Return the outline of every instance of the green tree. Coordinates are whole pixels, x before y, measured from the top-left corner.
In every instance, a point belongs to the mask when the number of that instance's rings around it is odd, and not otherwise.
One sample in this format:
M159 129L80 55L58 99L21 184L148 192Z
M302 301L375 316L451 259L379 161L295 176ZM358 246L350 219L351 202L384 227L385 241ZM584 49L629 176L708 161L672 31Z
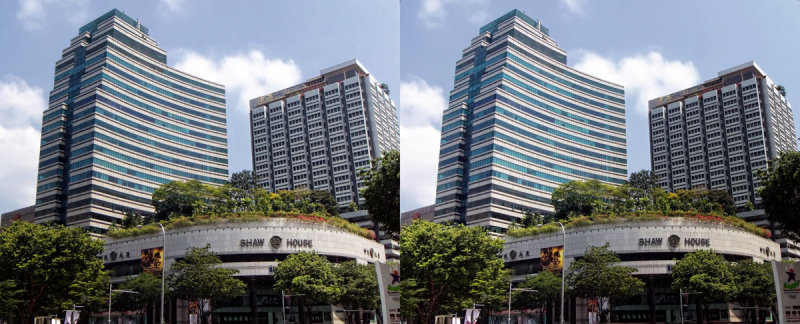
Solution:
M553 191L551 198L555 210L554 217L557 219L565 219L572 215L591 215L597 212L597 208L602 208L612 199L614 187L595 180L579 181L581 180L572 180L561 185Z
M709 190L706 192L706 198L709 203L718 205L721 209L721 211L730 216L736 216L736 206L734 201L730 193L726 190Z
M400 155L399 151L384 152L382 157L373 162L373 169L360 171L359 175L364 181L366 187L361 190L361 194L365 199L365 205L371 217L376 223L380 224L381 229L392 236L397 236L400 231Z
M717 254L710 250L699 250L694 252L686 254L683 259L679 260L673 268L672 275L672 288L675 290L682 289L686 292L697 292L703 307L703 320L705 318L711 303L727 301L731 300L737 293L737 288L736 277L731 270L731 266L721 255Z
M403 278L401 297L401 311L414 323L432 323L436 314L459 312L475 303L485 303L489 309L501 307L506 299L509 274L498 254L503 250L503 240L487 235L484 229L459 225L452 227L425 221L418 220L403 229L400 235L401 257L401 271Z
M170 273L167 277L173 295L184 300L197 299L201 302L200 317L202 323L206 323L206 315L203 311L209 302L222 302L245 294L246 285L240 280L233 277L239 271L220 267L222 263L219 257L210 251L209 245L202 248L191 247L186 253L183 259L176 261L170 268Z
M800 208L800 152L793 151L791 152L782 152L777 159L770 161L769 168L760 174L761 182L763 186L758 193L761 198L764 209L770 220L775 222L781 233L783 235L794 240L800 240L800 217L796 217L796 213Z
M642 293L644 288L644 282L632 275L637 269L618 265L622 261L615 253L609 249L609 243L602 246L591 246L587 248L582 258L573 261L570 265L566 279L574 294L596 299L599 305L609 305L611 299L627 297ZM608 309L600 309L600 316L602 321L607 320Z
M301 298L305 301L305 313L310 315L311 305L316 304L332 304L340 300L342 292L342 279L332 263L323 257L313 252L301 252L287 256L286 260L281 261L275 271L274 277L275 281L274 290L293 295L305 295ZM310 320L309 316L306 316L306 322Z
M757 311L751 307L759 307L770 308L775 304L776 296L770 263L756 263L749 259L736 262L732 264L731 269L735 277L735 282L737 286L736 292L732 300L737 302L741 306L745 307L743 311L745 315L746 322L751 323L763 323L768 313L766 309Z
M121 225L125 228L131 228L135 227L144 223L144 218L141 214L128 211L129 212L125 212L125 216L123 220Z
M544 217L537 211L526 210L524 214L524 216L520 222L521 227L529 227L538 225L543 223Z
M103 250L103 241L92 239L83 229L38 225L22 221L16 221L9 227L0 230L0 269L3 279L0 285L0 294L10 296L10 298L0 298L0 309L7 311L12 308L17 323L32 323L35 316L39 315L54 314L75 304L85 305L89 311L98 309L106 301L109 275L104 269L103 261L97 257ZM14 284L7 283L10 279Z
M160 302L161 286L161 278L147 272L143 272L134 277L128 277L126 281L120 285L120 289L135 291L137 294L119 294L114 301L115 308L129 310L141 310L143 314L146 314L148 309L158 310L157 304Z
M209 204L213 199L212 198L215 188L196 180L190 180L188 181L173 181L163 184L155 190L152 196L152 203L155 210L155 221L165 220L171 217L184 215L189 216L206 212L209 208Z
M243 170L238 172L233 173L230 178L226 183L231 186L245 191L250 191L255 188L258 187L257 182L257 176L255 171L247 170Z
M338 216L338 212L339 208L335 198L330 191L322 190L311 190L309 194L308 198L311 203L317 204L322 207L327 214L333 216Z
M561 276L548 271L542 271L535 275L530 275L526 277L525 281L519 284L519 288L526 288L538 291L534 293L528 292L515 292L512 305L516 309L520 309L523 313L527 310L534 310L538 308L540 310L539 314L538 323L544 323L545 308L549 307L557 301L560 301L561 287ZM530 317L533 314L525 314Z
M340 297L337 303L348 310L377 310L379 305L380 299L378 292L378 284L374 266L370 265L363 265L359 264L354 261L348 261L334 266L334 269L341 281L341 286ZM350 312L346 312L349 323L362 323L364 318L359 318L358 313Z
M632 173L626 183L627 184L634 188L637 188L642 190L646 196L650 196L654 190L654 189L659 188L658 184L659 178L657 174L650 170L643 169L639 171Z
M776 88L776 89L781 95L785 97L786 96L785 87L782 85L778 85Z
M9 280L0 281L0 322L6 321L7 322L12 322L16 315L17 306L25 302L21 299L24 290L18 288L16 283L14 280L8 279Z

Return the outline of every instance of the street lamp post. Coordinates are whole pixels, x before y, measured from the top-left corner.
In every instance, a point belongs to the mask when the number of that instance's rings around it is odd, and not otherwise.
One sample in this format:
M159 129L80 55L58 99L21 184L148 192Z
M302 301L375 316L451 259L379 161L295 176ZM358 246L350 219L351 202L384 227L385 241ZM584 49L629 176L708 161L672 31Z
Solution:
M536 290L523 288L512 288L512 284L510 280L509 281L509 289L508 310L508 324L511 324L511 307L512 291L517 290L515 291L531 292L535 293L539 291Z
M563 264L566 260L566 237L564 225L560 222L555 222L560 225L562 232L562 261L563 259L562 266L561 291L560 310L560 324L564 324L564 302L565 280L566 272L567 270L565 264ZM542 224L536 225L541 226Z
M560 324L564 324L564 300L565 282L565 278L567 269L564 263L566 260L566 236L564 227L561 222L557 222L560 226L562 230L562 239L563 237L562 246L562 276L561 295L560 320Z
M161 277L162 275L161 291L161 295L160 318L160 324L165 324L164 317L164 306L165 284L165 279L166 271L165 267L166 257L166 237L165 230L162 224L159 222L157 223L160 227L162 232L162 270Z
M122 293L137 294L138 292L130 290L112 289L112 283L109 283L109 288L108 309L108 318L107 320L108 324L111 324L111 308L112 292ZM76 306L72 307L75 308Z
M163 226L160 222L155 223L160 227L162 234L162 270L161 277L162 275L161 284L161 291L160 320L160 324L165 324L164 317L164 308L165 286L165 281L166 271L165 267L166 257L166 237L165 230ZM140 228L143 226L138 224L136 227Z

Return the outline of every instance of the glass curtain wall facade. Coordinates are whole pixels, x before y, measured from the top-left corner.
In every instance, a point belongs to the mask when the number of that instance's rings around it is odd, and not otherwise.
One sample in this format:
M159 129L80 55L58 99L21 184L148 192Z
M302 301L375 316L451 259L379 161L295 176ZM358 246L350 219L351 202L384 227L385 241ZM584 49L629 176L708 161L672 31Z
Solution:
M253 167L258 178L258 184L271 192L294 189L324 190L333 194L339 206L344 208L354 202L362 206L364 201L359 192L365 185L358 175L358 171L372 167L372 160L381 156L384 151L399 150L399 125L395 106L389 97L388 86L379 82L355 59L321 70L320 75L301 84L266 95L251 100L251 132L253 155Z
M128 212L146 215L154 213L151 200L154 189L172 180L196 180L209 184L220 185L226 181L228 174L225 93L222 85L197 78L169 67L166 63L167 55L148 34L148 29L116 8L82 27L56 63L54 85L43 118L36 201L35 221L40 223L55 222L88 229L92 233L101 234L112 224L120 222Z
M437 185L435 221L464 223L473 226L481 226L495 233L504 233L509 225L521 219L527 211L548 213L553 211L550 199L553 190L562 183L577 179L592 179L611 184L622 184L627 176L624 87L586 74L566 66L566 54L549 35L548 29L518 10L514 10L482 27L456 64L454 88L451 92L448 108L444 111Z

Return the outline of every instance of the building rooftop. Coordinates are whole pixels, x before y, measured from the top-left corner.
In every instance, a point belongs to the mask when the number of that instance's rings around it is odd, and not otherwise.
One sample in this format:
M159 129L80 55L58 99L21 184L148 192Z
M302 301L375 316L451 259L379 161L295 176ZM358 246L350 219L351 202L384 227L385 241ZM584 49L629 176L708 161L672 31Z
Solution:
M331 84L356 75L368 75L369 73L363 65L356 59L352 59L320 70L320 75L306 80L305 82L261 96L255 98L250 100L250 104L251 110L265 104L297 95L313 89L322 87L326 85Z
M701 84L650 100L648 103L648 108L651 109L685 99L685 98L725 86L741 82L744 74L752 72L759 78L767 75L754 61L750 61L718 72L718 77L707 80Z
M113 9L98 18L83 26L79 30L79 34L83 34L85 32L93 32L96 28L98 24L113 17L117 17L149 36L149 29L141 24L138 20L134 19L127 15L123 12L117 9Z
M535 20L531 18L521 11L517 9L513 9L513 10L489 23L485 25L481 28L479 33L490 32L496 31L498 25L503 22L512 18L513 17L517 17L530 24L539 30L544 34L549 36L549 29L542 25L540 21Z

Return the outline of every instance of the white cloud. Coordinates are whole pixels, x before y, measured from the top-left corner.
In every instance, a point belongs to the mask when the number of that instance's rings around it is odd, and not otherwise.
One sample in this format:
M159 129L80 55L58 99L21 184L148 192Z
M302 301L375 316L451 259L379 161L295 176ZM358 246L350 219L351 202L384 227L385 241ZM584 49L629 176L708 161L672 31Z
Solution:
M183 12L184 6L186 4L186 0L160 0L159 3L159 8L165 9L170 12L173 13L179 13Z
M19 6L16 16L22 22L24 27L28 29L40 29L52 18L48 18L48 14L57 14L74 24L79 24L84 23L88 18L89 0L18 0Z
M0 189L0 211L4 212L34 204L40 135L42 113L47 105L44 93L42 89L28 85L24 80L11 76L0 79L0 108L0 147L5 158L0 160L0 183L4 184Z
M42 89L28 85L24 80L13 76L7 76L2 80L0 80L0 98L4 98L0 102L0 126L7 128L25 125L29 126L34 125L39 126L42 117L42 113L47 106Z
M469 21L475 24L483 24L487 23L488 19L488 14L486 11L482 10L477 10L471 15Z
M691 61L682 62L678 60L666 60L661 53L654 51L648 53L625 57L617 61L602 56L592 52L580 51L578 57L577 62L574 67L579 70L594 76L624 85L627 98L632 98L626 100L627 110L632 108L638 113L644 115L648 112L647 102L652 99L699 84L700 80L699 73Z
M562 6L566 8L570 13L578 15L582 15L585 13L584 8L587 2L586 0L561 0L561 2Z
M444 24L448 13L448 8L446 8L452 4L465 5L472 7L475 12L470 15L470 21L477 24L485 23L485 20L488 15L484 9L488 6L488 0L422 0L418 11L417 16L427 28L437 28ZM478 6L480 9L475 10L474 6Z
M410 81L401 82L400 89L400 121L401 151L401 211L409 210L434 203L439 148L441 116L448 103L441 88L429 85L425 80L414 78Z
M413 80L401 82L400 89L400 101L401 103L399 120L401 125L409 127L423 127L430 126L439 129L441 125L441 121L442 113L446 108L448 104L443 92L442 88L429 85L425 80L418 78L413 78Z
M218 60L213 59L191 51L179 51L179 58L174 66L181 71L225 85L228 108L233 107L241 112L249 112L249 100L302 82L300 69L291 59L287 60L268 58L261 52L255 49L249 52L226 56ZM236 98L232 103L230 98Z

